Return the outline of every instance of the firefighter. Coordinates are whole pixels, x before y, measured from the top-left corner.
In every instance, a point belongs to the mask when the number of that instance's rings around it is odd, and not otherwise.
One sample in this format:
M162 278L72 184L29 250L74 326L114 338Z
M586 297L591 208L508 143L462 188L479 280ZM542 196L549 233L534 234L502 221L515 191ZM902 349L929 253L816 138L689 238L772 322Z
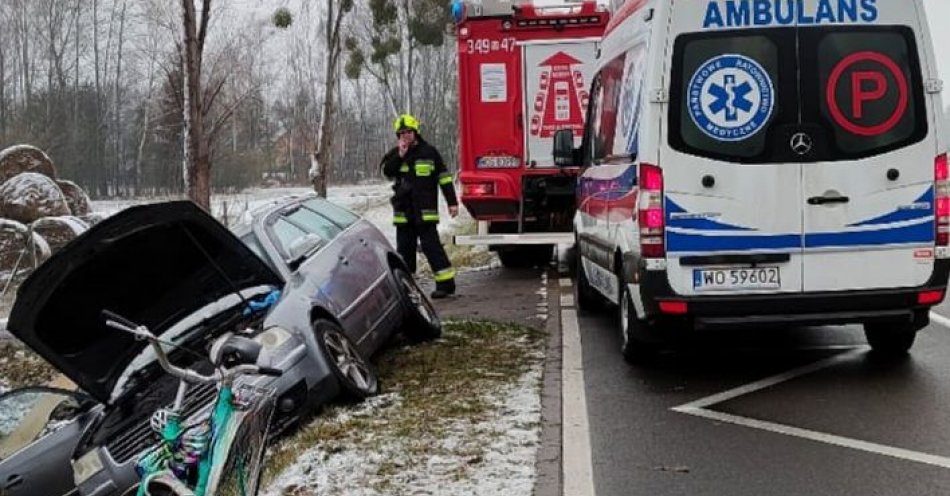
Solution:
M441 243L437 228L439 220L438 191L440 187L448 205L449 214L454 218L458 213L458 203L453 184L453 179L439 152L421 137L419 120L408 114L398 116L393 125L398 141L397 145L384 156L380 165L385 176L394 181L392 202L394 213L393 219L397 233L397 250L409 268L410 273L415 273L417 242L421 247L433 271L436 288L430 295L435 299L444 298L455 293L455 272Z

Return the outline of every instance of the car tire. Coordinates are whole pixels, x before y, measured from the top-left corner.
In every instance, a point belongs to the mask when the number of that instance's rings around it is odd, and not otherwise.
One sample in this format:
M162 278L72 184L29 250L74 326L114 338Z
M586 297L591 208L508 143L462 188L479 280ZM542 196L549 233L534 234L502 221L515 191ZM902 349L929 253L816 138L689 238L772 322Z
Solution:
M656 353L656 346L637 337L639 332L646 324L637 317L632 297L627 289L627 285L621 280L620 284L619 319L618 325L621 335L621 352L626 362L632 365L639 365L651 359Z
M404 311L404 317L401 327L401 331L410 341L417 342L431 341L439 338L442 333L442 325L434 306L412 277L404 269L397 268L392 272L398 286Z
M889 325L885 324L865 324L864 329L867 340L874 354L886 357L898 357L906 355L914 343L917 333L917 329L915 326L904 324Z
M319 345L328 366L338 381L340 393L344 400L359 401L365 398L378 394L380 387L379 380L375 369L369 361L363 357L357 348L336 323L323 319L318 319L312 324Z
M602 309L604 305L604 300L590 284L583 266L583 260L579 247L575 244L575 250L574 262L576 274L575 289L575 298L578 308L585 311L593 311Z

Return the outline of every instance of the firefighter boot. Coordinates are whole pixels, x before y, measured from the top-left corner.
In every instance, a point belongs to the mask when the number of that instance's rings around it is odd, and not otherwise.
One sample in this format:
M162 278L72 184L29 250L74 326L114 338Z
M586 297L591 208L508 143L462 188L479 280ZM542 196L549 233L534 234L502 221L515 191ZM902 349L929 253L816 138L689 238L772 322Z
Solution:
M429 295L433 299L440 299L445 298L451 295L455 294L456 288L454 278L444 281L436 282L436 289Z

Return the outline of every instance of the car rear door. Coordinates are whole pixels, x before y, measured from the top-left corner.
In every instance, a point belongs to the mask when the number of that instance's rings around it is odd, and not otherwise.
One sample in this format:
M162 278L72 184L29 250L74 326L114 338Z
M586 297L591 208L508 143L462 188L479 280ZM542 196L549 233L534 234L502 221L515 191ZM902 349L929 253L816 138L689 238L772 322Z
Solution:
M798 126L798 82L795 26L768 26L737 30L709 29L705 6L692 2L674 2L669 51L669 106L663 117L660 161L663 177L668 282L676 293L684 295L774 293L802 292L802 166L785 145Z
M932 123L933 113L922 79L922 43L930 43L919 35L916 2L878 2L879 20L872 26L800 27L803 127L798 137L802 157L804 224L803 290L808 291L833 291L920 286L929 279L934 267L935 214L934 163L937 152ZM819 0L806 0L805 4L815 7Z

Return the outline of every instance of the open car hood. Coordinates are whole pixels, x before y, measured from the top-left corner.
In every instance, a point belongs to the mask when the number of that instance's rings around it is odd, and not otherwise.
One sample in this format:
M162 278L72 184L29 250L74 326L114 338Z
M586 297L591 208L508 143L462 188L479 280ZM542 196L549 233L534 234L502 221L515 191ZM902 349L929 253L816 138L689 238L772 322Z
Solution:
M107 403L119 377L148 344L129 334L107 327L100 315L103 309L111 310L137 323L145 325L159 337L179 320L237 290L262 285L281 286L281 278L222 225L192 202L180 201L129 208L103 221L70 243L39 267L20 287L8 323L8 330L52 364L90 395L103 403Z

